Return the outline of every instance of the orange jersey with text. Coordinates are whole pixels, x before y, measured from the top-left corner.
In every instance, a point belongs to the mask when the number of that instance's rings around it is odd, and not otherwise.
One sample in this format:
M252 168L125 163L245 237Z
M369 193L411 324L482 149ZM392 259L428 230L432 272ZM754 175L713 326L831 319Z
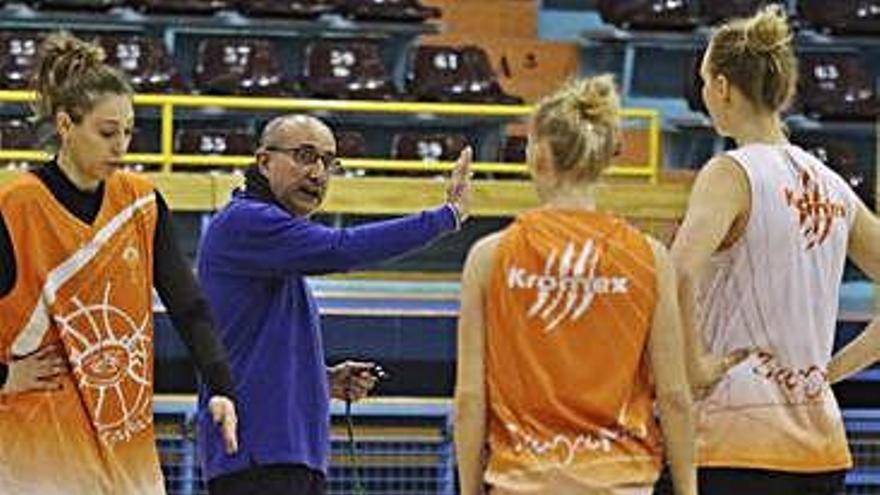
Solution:
M653 483L659 473L662 441L653 414L654 393L647 355L647 343L657 299L653 252L645 236L613 215L580 210L540 209L520 215L498 240L486 302L486 357L489 460L485 482L505 493L549 493L563 486L581 490Z
M11 293L0 300L0 360L6 362L54 343L62 347L71 371L62 378L62 391L0 395L0 491L5 495L44 495L165 494L154 438L152 416L153 372L153 337L152 302L153 238L158 217L154 187L142 179L119 171L107 179L101 209L92 225L85 224L62 206L35 175L24 174L0 191L0 210L9 230L17 265L17 278Z

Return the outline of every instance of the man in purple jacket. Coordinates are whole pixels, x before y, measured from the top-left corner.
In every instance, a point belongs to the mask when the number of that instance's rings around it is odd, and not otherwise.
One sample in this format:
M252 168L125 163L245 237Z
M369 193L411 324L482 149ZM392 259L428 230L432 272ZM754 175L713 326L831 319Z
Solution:
M471 149L466 149L458 160L443 206L402 218L343 229L328 228L308 219L322 203L330 176L339 166L333 132L317 118L300 115L275 118L264 129L254 165L246 173L246 185L212 221L202 241L198 270L201 283L217 319L217 329L229 354L239 405L239 451L228 456L206 408L206 393L200 393L198 447L211 494L311 495L325 493L324 482L329 456L329 398L363 397L375 383L366 363L345 363L328 369L325 364L318 311L305 276L362 268L421 247L445 233L457 230L469 212Z

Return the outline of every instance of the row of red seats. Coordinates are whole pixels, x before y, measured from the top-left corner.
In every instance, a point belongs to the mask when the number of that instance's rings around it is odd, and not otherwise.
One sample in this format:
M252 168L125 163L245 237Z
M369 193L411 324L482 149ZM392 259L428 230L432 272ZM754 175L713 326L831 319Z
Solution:
M382 58L378 42L374 40L317 40L306 45L300 81L288 79L282 71L279 51L272 40L228 38L207 38L200 43L193 80L196 91L207 94L301 96L327 98L394 100L408 99L448 102L519 103L521 99L504 93L484 51L476 46L457 47L429 46L417 47L411 54L405 93L399 93ZM869 64L858 54L822 51L800 53L801 81L797 110L811 116L833 119L872 119L880 116L880 106ZM138 92L186 92L183 80L161 41L155 38L113 35L100 37L110 63L126 71ZM0 86L13 89L26 88L35 63L37 48L43 35L32 31L0 32ZM700 63L697 55L688 69L692 74L684 94L695 110L703 110L700 96L700 78L695 74Z
M795 135L794 141L813 153L840 173L868 204L873 204L873 183L853 147L845 141L816 134ZM453 161L469 142L467 135L456 131L442 132L421 132L408 131L394 133L388 155L393 159L435 161ZM199 129L179 129L175 136L175 151L184 154L249 155L253 153L256 136L250 129L203 128ZM26 122L19 120L0 122L0 149L28 149L36 147L36 135ZM345 157L365 157L369 155L366 139L359 131L343 130L337 133L338 155ZM511 135L498 152L497 159L504 162L519 163L525 162L526 138ZM149 136L136 132L131 152L144 152L155 151L156 146L150 146Z
M783 0L609 0L599 0L597 8L605 21L619 26L637 29L690 29L707 24L714 24L728 18L749 16L762 6L769 3L788 4ZM880 34L880 0L797 0L796 13L801 23L816 29L843 34Z
M177 153L186 154L231 155L252 155L255 149L256 135L250 128L235 128L203 127L178 129L175 134L174 148ZM468 137L464 134L456 131L444 132L422 132L404 131L393 133L390 154L391 158L403 160L453 161L468 144ZM0 121L0 149L33 149L39 146L39 140L35 129L26 121L19 119ZM336 133L339 156L353 158L369 156L366 138L358 131L342 130ZM158 148L158 140L156 136L150 136L136 129L129 152L138 153L156 152Z
M325 13L335 13L358 20L392 21L405 22L423 22L432 18L440 17L440 10L435 8L422 5L418 0L292 0L288 1L270 0L29 0L22 2L34 8L45 9L81 10L97 12L104 12L115 7L128 6L148 14L177 14L208 15L223 10L237 10L246 15L256 17L279 17L313 19Z
M480 47L424 46L415 48L411 53L405 93L400 93L392 80L391 73L382 58L378 40L365 39L318 39L307 44L298 80L285 76L281 59L286 56L271 39L229 38L205 38L200 42L192 80L196 91L205 94L282 96L304 96L324 98L393 100L409 99L446 102L520 103L522 99L505 94L499 84L486 53ZM187 92L182 76L160 39L141 36L103 35L98 40L107 53L109 63L126 71L137 92ZM45 33L33 31L0 31L0 88L20 89L27 86L36 63L37 49Z
M417 132L403 131L392 134L390 148L387 153L390 159L424 161L454 161L462 150L470 143L466 134L455 131L444 132L434 131ZM178 129L175 134L174 149L179 154L214 155L252 155L257 137L253 130L241 128L205 128ZM0 149L33 149L39 146L37 135L32 126L25 121L17 120L0 121ZM336 131L338 155L347 158L368 158L370 154L365 136L361 132L349 130ZM496 156L489 159L511 162L524 162L526 141L521 137L508 137ZM157 151L157 136L149 136L136 129L130 148L131 153L148 153ZM435 175L432 171L395 172L395 175ZM132 165L132 169L140 171L154 169L159 166ZM206 170L200 167L183 167L178 170ZM18 162L12 165L17 167L31 164ZM364 171L348 170L356 175Z

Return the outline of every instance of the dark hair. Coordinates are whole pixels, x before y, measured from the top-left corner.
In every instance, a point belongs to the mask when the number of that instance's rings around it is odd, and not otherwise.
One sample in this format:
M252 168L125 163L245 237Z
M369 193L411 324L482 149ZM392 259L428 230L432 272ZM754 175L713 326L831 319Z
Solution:
M540 102L533 116L533 126L535 137L548 143L557 171L576 171L588 179L596 179L609 164L617 149L620 124L620 100L611 75L603 75L569 83L560 90Z
M38 122L50 122L59 111L67 112L75 123L79 123L84 115L89 112L100 98L106 95L132 95L133 91L126 78L117 70L104 63L105 53L98 45L81 40L66 32L62 32L49 36L40 47L40 63L33 79L33 86L37 94L37 100L34 106L34 111Z
M788 107L795 95L798 77L797 61L792 45L792 35L785 11L779 4L771 4L749 18L732 20L721 26L713 36L708 51L708 70L711 75L722 74L753 103L772 111L782 111Z

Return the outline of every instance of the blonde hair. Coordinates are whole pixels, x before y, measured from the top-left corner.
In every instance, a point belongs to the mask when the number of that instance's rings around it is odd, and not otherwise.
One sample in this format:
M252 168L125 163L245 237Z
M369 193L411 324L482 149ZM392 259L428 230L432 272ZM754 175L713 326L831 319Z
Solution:
M131 95L133 90L122 73L104 63L105 53L98 45L84 41L66 32L61 32L50 36L40 46L40 61L33 79L33 86L37 94L37 100L33 107L36 118L40 122L50 121L60 111L67 112L75 123L79 123L84 115L89 112L100 98L108 94Z
M785 12L779 4L770 4L749 18L732 20L721 26L713 36L708 51L708 70L711 75L723 75L753 103L771 111L784 111L795 96L798 78L797 60L792 44L792 32Z
M533 117L533 128L536 139L548 143L556 169L561 172L575 171L577 179L596 179L609 164L617 149L620 124L620 100L612 76L603 75L572 82L554 94L542 100L538 105Z

